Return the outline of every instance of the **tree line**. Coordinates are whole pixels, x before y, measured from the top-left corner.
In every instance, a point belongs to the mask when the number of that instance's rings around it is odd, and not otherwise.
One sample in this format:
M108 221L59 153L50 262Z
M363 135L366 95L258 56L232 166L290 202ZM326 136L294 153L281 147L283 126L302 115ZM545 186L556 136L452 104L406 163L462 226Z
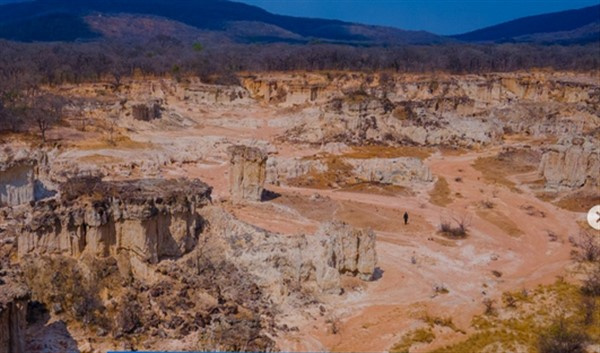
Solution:
M543 68L580 71L598 70L600 66L597 44L581 46L549 46L518 44L484 45L459 44L381 47L365 47L315 43L307 45L279 44L226 44L214 46L204 46L198 43L190 43L166 36L159 36L143 42L101 41L82 43L23 43L0 41L0 129L14 129L24 120L42 127L34 116L52 112L51 116L55 115L59 99L38 94L40 85L57 85L67 83L93 82L110 80L115 86L120 85L122 78L135 75L182 77L188 75L196 76L208 83L225 84L237 84L236 72L245 71L339 70L368 71L388 70L400 73L423 73L441 71L452 73L473 73L502 72Z

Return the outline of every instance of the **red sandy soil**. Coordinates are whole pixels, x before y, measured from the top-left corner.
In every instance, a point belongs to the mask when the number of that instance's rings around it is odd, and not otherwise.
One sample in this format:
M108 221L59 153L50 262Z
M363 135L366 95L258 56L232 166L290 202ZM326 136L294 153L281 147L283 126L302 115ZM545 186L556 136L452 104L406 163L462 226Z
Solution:
M484 152L473 152L455 156L434 155L426 161L433 173L448 180L454 201L445 208L431 205L427 189L415 190L414 196L389 196L341 191L269 186L269 190L282 195L272 201L235 206L225 203L226 207L240 219L271 231L292 235L313 233L324 220L340 219L358 227L372 227L377 233L378 264L383 276L354 291L348 291L340 296L329 296L322 299L332 308L324 316L308 311L290 315L285 321L299 327L299 332L280 337L278 342L283 351L313 351L317 350L378 352L387 350L407 332L419 326L425 313L435 317L451 317L458 327L469 332L470 319L483 311L482 300L487 297L498 299L502 293L550 283L563 273L570 260L570 245L567 239L578 232L577 215L539 200L531 192L516 193L503 186L487 184L478 172L471 165L478 157L494 155L496 150ZM226 166L190 169L187 175L201 177L214 187L216 195L227 198L228 180ZM437 233L441 219L467 219L470 225L468 238L461 240L447 239ZM498 215L500 220L510 219L523 235L511 236L501 227L478 216L483 200L490 200L495 206L486 212ZM446 339L420 349L427 349L466 338L463 333L446 334ZM442 283L450 293L435 295L433 287ZM523 205L532 206L546 215L529 215ZM327 321L338 320L338 332L333 334ZM404 226L401 217L405 210L411 215L409 225ZM548 230L559 236L558 242L549 241ZM492 271L501 271L502 277L493 276ZM414 256L416 264L410 262Z
M435 154L426 160L434 175L445 177L451 189L453 202L444 208L429 203L429 189L413 189L413 195L388 196L347 191L268 186L267 189L282 195L270 201L236 206L227 203L229 178L227 164L186 165L166 171L165 176L199 177L214 188L213 197L239 218L251 224L284 234L312 234L324 220L340 219L358 227L372 227L378 236L377 247L380 278L339 295L324 296L322 300L329 309L323 316L311 308L290 314L284 319L288 326L297 326L300 330L277 338L281 351L318 351L322 350L378 352L387 350L407 332L423 324L420 318L426 313L432 316L452 318L457 327L468 332L471 318L483 311L482 300L487 297L498 299L503 292L518 290L552 282L563 273L570 260L570 245L567 238L579 232L577 221L582 215L561 209L538 199L525 187L521 194L502 186L488 184L471 165L479 157L496 155L497 150L450 155ZM282 129L266 128L266 122L276 115L264 108L245 112L244 117L261 120L264 125L259 129L211 126L205 115L196 116L199 127L170 131L139 131L131 135L132 140L145 142L148 137L169 139L211 135L272 141L281 156L305 156L315 154L317 150L273 142ZM470 225L468 238L451 241L436 232L442 219L466 218ZM424 350L466 338L465 334L453 333L429 346L425 345L418 348ZM493 201L494 207L486 212L498 221L492 223L478 215L484 200ZM500 222L507 219L511 221L520 229L521 236L510 236ZM523 208L525 204L545 213L545 217L530 215ZM435 295L433 285L443 284L450 293ZM400 217L407 210L410 215L409 225L404 225ZM328 321L338 321L338 332L334 334ZM557 242L550 241L548 230L559 236ZM492 271L501 271L502 277L493 276ZM512 180L519 185L520 179L516 175Z

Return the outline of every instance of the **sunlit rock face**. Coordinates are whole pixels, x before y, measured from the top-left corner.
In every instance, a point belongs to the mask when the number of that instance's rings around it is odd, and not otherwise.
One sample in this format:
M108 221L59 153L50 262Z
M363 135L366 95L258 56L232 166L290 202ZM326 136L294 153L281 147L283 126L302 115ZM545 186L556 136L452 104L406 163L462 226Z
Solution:
M36 204L31 211L19 216L23 218L21 234L18 238L18 250L21 257L30 253L47 254L65 254L77 257L85 253L102 257L116 255L121 252L126 252L143 262L156 263L161 259L179 257L188 252L194 247L203 222L196 212L196 208L209 203L211 188L197 180L138 180L119 182L105 182L97 178L73 178L62 185L60 198Z
M544 177L547 189L560 190L574 190L585 186L596 187L599 185L599 181L600 161L598 155L598 146L592 141L581 138L574 137L561 140L559 144L548 147L544 152L540 163L539 170L540 175Z
M258 148L243 146L233 146L228 149L230 156L230 189L232 201L236 203L243 201L261 201L266 175L267 155Z

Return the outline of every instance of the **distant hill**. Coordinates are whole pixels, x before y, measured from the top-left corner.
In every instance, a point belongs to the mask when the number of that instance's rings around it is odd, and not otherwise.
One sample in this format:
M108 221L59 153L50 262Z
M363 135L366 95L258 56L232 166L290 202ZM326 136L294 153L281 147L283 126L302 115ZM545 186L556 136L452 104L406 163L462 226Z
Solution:
M474 42L529 42L545 44L582 44L600 41L600 5L578 9L521 18L452 37L461 41Z
M387 27L362 25L340 21L275 15L255 6L224 0L38 0L34 1L0 5L0 38L24 42L41 41L84 41L107 37L126 39L157 35L164 29L172 36L187 40L197 38L210 41L247 43L260 42L289 42L293 43L326 42L363 45L382 44L426 44L446 42L447 38L422 31L408 31Z

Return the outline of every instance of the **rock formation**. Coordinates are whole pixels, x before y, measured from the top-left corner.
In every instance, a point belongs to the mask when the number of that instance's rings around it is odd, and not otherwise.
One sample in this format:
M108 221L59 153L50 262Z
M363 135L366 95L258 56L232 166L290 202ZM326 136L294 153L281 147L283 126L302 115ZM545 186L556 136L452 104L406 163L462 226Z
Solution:
M368 143L388 144L399 143L418 145L448 145L468 148L501 143L501 137L505 132L544 137L549 135L578 134L591 131L597 127L597 108L600 104L600 88L593 82L572 77L537 74L497 74L481 76L445 76L433 77L414 75L401 75L385 76L356 73L338 74L323 74L309 73L288 75L268 74L243 77L242 83L255 99L283 106L303 107L302 111L292 116L278 119L277 126L284 126L288 129L281 137L295 142L314 143L342 142L352 145Z
M360 159L345 159L345 162L353 166L353 175L362 180L372 182L405 186L411 186L417 183L424 183L433 181L433 177L431 171L419 158L406 157L388 159L382 158Z
M310 288L316 293L326 292L339 293L342 275L357 276L364 280L369 280L373 276L377 260L375 245L375 234L370 230L358 230L341 222L324 223L316 236L289 237L270 233L239 221L217 208L204 208L201 213L209 225L212 243L219 250L210 252L221 253L243 268L247 269L256 276L261 287L268 288L277 302L282 302L293 294L297 296L300 288Z
M484 119L467 114L462 115L450 110L446 111L430 110L428 105L408 104L404 101L395 103L386 98L382 98L362 92L334 99L322 106L320 114L308 115L302 119L295 119L283 137L294 142L320 143L341 142L351 145L400 143L425 146L438 145L447 145L469 147L480 145L486 145L499 141L502 131L500 124L489 119Z
M31 253L42 254L62 254L78 257L83 253L103 257L126 251L131 258L148 263L155 263L164 258L178 257L193 249L202 225L201 219L196 213L196 208L209 203L211 188L197 180L190 181L184 180L146 180L115 182L105 182L93 177L73 178L62 185L60 199L40 202L31 210L16 216L21 227L18 239L18 252L21 257Z
M150 104L152 105L139 104L132 106L132 114L134 119L144 121L149 121L161 118L161 106L157 103Z
M0 207L7 206L17 206L40 200L48 197L54 195L53 191L47 189L45 184L50 177L50 170L49 155L53 152L46 149L32 149L27 146L20 146L14 147L4 146L0 151Z
M229 148L228 150L230 157L230 186L231 198L234 203L245 201L261 201L266 174L267 155L259 149L254 147L242 146L237 145Z
M539 173L546 180L546 188L556 190L573 190L586 186L597 187L600 183L600 163L599 150L596 142L582 138L574 137L561 140L559 144L551 147L544 151L539 168Z
M159 344L167 337L181 340L189 335L194 345L181 346L191 350L211 349L217 340L220 347L235 351L244 349L269 350L275 347L268 333L275 332L275 314L281 307L294 308L314 304L322 293L341 293L341 276L356 276L364 280L372 279L376 264L375 235L371 230L358 230L339 222L325 224L316 236L288 236L275 234L239 221L222 209L209 205L211 188L197 180L165 180L103 181L98 178L80 177L71 179L61 185L60 196L55 199L37 203L26 210L14 209L7 218L15 224L19 259L33 300L41 302L60 320L85 322L88 330L101 340L117 339L121 342L130 342L132 350L139 339L135 336L144 335L144 348ZM25 312L18 299L0 313L11 328L4 332L18 333ZM10 298L25 298L24 294Z
M35 169L36 161L29 159L21 159L19 160L13 160L0 166L0 205L5 206L15 206L27 203L35 200Z
M430 170L420 159L411 157L358 159L341 157L336 157L342 163L349 166L349 170L343 172L349 184L357 181L405 186L410 186L416 183L426 183L434 180ZM275 157L268 160L267 167L267 182L275 184L285 185L300 178L309 178L313 176L326 173L331 174L337 174L343 180L342 171L334 165L333 167L328 164L328 156L322 159L290 158Z
M316 271L316 279L320 288L325 291L335 291L339 290L340 284L340 274L350 274L358 277L364 280L370 280L374 274L377 258L375 246L375 233L371 230L359 230L341 222L332 222L323 224L317 234L317 238L321 243L322 249L318 256L322 258L317 262Z
M27 323L26 318L29 299L29 293L28 289L18 276L11 272L11 269L7 269L0 267L0 352L5 353L25 353L25 331Z
M273 158L269 158L267 164L267 175L266 182L273 184L280 184L284 185L291 179L297 178L312 173L322 173L328 170L327 164L317 159L287 158L275 157Z

